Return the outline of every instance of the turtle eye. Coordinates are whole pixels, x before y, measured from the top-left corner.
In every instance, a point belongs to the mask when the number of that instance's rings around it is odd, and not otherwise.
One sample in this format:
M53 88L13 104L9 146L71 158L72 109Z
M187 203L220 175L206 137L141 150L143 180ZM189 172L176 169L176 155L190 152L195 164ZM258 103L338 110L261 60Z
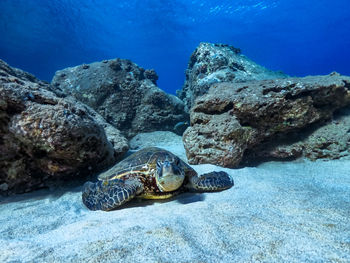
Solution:
M162 166L163 168L163 163L161 161L157 160L156 165L157 175L159 178L162 177L162 169L163 171Z
M161 161L157 160L157 163L156 164L158 169L160 169L163 164Z

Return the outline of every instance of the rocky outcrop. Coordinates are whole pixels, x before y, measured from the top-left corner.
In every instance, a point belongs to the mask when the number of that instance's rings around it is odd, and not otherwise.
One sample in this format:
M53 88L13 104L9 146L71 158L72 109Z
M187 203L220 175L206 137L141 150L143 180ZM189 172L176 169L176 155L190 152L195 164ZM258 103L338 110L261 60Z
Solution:
M38 80L34 76L17 69L12 68L0 59L0 194L26 192L43 187L53 180L66 179L91 174L112 165L120 156L128 150L127 140L119 132L104 121L102 117L88 107L78 102L71 97L63 98L57 97L53 92L49 91L49 84ZM108 137L111 141L107 139L104 127L108 132Z
M241 54L241 50L232 46L223 44L200 43L200 44L192 54L190 58L186 72L186 79L182 90L177 91L177 95L184 101L187 109L190 109L193 105L195 99L199 96L205 94L213 83L226 82L237 82L251 80L255 80L274 79L288 77L281 72L273 72L257 64Z
M58 93L68 94L73 96L80 101L92 107L106 119L111 124L120 130L125 136L129 138L141 132L146 132L160 130L168 130L172 131L178 122L183 122L188 119L188 115L184 110L184 105L182 101L175 96L167 94L161 90L155 85L158 78L154 70L145 70L128 60L120 59L114 59L65 69L57 71L52 81L52 88Z
M252 81L237 83L232 82L226 83L219 83L212 86L206 95L199 97L191 111L191 127L185 131L183 139L188 159L191 164L206 163L217 164L228 167L236 167L242 160L245 154L260 156L259 152L265 152L274 153L278 157L295 157L308 152L318 159L320 155L310 153L315 151L305 150L305 146L296 144L292 148L280 147L275 142L291 139L291 134L309 129L323 121L331 119L335 110L350 104L350 78L334 73L330 75L272 80Z
M310 126L310 127L297 132L292 132L287 135L289 136L276 136L273 141L268 141L259 145L252 149L246 151L242 163L247 165L261 161L272 159L294 159L303 156L312 160L321 159L337 159L345 157L348 158L350 155L349 149L350 149L350 108L343 108L335 113L332 119L325 122L318 123Z

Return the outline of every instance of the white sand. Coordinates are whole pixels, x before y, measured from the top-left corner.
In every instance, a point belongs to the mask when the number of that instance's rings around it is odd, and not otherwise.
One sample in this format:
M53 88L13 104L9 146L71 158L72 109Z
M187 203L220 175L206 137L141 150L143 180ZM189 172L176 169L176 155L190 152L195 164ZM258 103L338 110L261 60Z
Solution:
M269 162L254 168L234 169L224 169L210 165L193 166L200 173L214 170L224 170L230 173L235 181L235 186L229 190L216 193L192 194L184 194L166 202L135 201L122 209L111 212L92 212L85 208L81 201L80 188L49 191L45 190L0 200L0 262L350 262L350 161L341 161L301 161L285 163ZM183 155L183 149L175 139L174 142L163 146L177 154Z

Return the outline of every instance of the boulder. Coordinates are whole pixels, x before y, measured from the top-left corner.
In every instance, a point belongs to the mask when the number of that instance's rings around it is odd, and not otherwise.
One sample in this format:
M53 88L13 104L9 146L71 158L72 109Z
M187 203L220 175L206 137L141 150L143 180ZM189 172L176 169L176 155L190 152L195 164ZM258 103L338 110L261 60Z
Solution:
M71 97L61 98L49 90L49 84L41 81L30 74L10 67L5 62L0 60L0 193L5 194L25 192L46 186L56 180L70 179L95 173L110 166L123 154L128 150L127 140L114 128L109 126L96 112ZM107 139L104 127L108 130L108 137L111 141Z
M347 107L335 112L333 118L325 122L318 123L300 131L288 133L288 137L284 136L276 136L273 141L269 141L260 144L254 148L246 151L244 158L241 163L250 165L254 159L254 163L267 160L276 159L295 159L302 156L309 158L310 160L325 159L332 159L349 158L350 138L350 109Z
M184 110L184 105L182 101L175 96L167 94L156 86L157 75L154 70L146 70L140 67L128 60L122 59L117 59L113 60L106 60L89 64L82 65L57 71L52 81L52 88L61 93L71 95L80 101L90 106L103 116L108 122L118 129L129 139L140 132L147 132L159 130L168 130L173 131L175 126L180 122L184 122L188 119L188 115Z
M210 163L230 167L237 167L246 154L258 156L264 152L274 153L276 157L286 158L303 155L319 157L321 155L311 154L315 150L306 150L306 145L298 144L288 148L279 146L278 142L290 140L294 137L290 134L300 133L319 125L324 121L330 120L336 110L350 104L350 77L341 76L335 73L325 76L312 76L301 78L293 78L270 80L250 81L238 83L232 82L220 83L212 85L207 94L199 97L191 111L191 126L184 133L183 140L189 162L193 164L204 163ZM310 137L309 145L315 145Z
M213 83L224 82L237 82L251 80L258 80L283 78L288 76L280 72L275 72L267 69L257 64L241 54L241 50L232 46L224 44L201 43L192 54L190 58L186 72L186 79L182 90L178 90L177 94L184 102L187 109L190 109L193 105L195 99L199 96L205 94Z

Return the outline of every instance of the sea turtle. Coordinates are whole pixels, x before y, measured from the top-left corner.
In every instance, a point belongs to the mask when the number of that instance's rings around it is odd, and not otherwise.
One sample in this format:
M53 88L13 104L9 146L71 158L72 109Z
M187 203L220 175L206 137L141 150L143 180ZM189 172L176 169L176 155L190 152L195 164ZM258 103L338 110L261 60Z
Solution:
M83 188L82 199L87 208L94 210L103 210L107 211L115 209L136 196L145 199L164 199L169 198L181 192L190 190L203 191L218 191L227 189L233 186L233 179L225 172L211 172L199 176L192 168L178 157L170 152L161 148L149 147L136 152L117 164L109 170L99 175L97 183L88 182L84 184Z

